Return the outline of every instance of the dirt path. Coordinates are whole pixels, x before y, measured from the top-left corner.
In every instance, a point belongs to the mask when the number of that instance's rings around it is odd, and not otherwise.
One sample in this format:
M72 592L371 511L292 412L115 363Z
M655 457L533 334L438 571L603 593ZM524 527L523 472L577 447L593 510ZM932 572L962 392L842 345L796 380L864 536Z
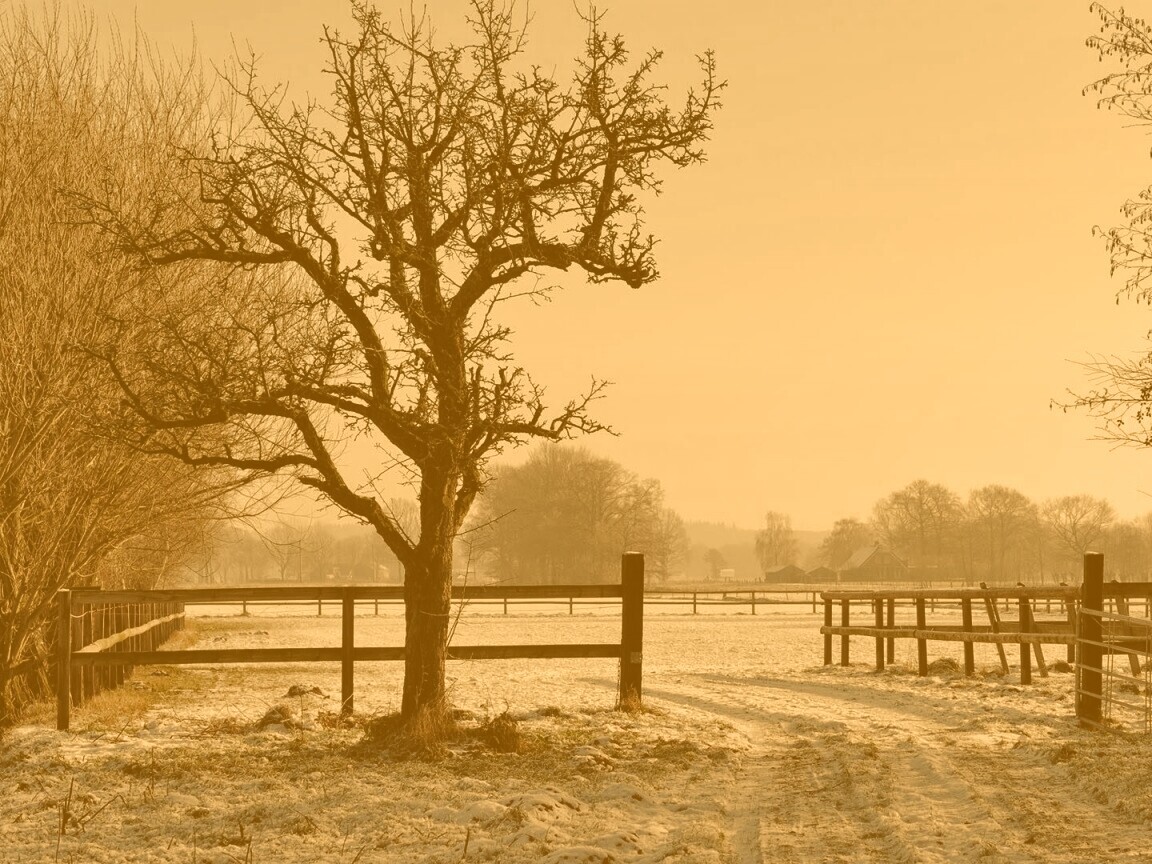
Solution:
M1046 863L1152 861L1148 825L1124 820L1107 802L1089 798L1064 766L1052 761L1057 745L1042 739L1078 733L1058 717L1051 729L1037 728L1035 716L941 687L902 693L869 687L865 678L798 680L698 674L653 683L646 693L652 700L722 717L747 737L751 752L732 814L734 843L740 864L782 862L1042 862Z

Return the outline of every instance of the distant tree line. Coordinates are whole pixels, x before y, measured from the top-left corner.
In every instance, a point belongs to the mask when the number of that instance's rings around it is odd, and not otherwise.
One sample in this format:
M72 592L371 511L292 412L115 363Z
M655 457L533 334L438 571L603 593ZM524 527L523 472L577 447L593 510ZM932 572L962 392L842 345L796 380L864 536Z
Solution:
M857 550L878 543L898 554L919 577L970 581L1076 580L1085 551L1104 552L1108 577L1124 580L1145 579L1152 573L1152 514L1126 521L1119 520L1111 504L1105 499L1083 494L1063 496L1036 503L1016 489L994 484L972 490L966 498L939 484L918 480L877 500L867 521L851 517L837 520L809 563L840 569ZM782 560L769 551L787 547L787 517L770 512L756 542L763 570Z
M404 569L395 555L372 528L348 521L324 522L299 519L283 519L269 524L222 524L214 531L206 544L184 560L180 581L190 585L293 582L310 583L328 581L367 583L384 582L401 584Z

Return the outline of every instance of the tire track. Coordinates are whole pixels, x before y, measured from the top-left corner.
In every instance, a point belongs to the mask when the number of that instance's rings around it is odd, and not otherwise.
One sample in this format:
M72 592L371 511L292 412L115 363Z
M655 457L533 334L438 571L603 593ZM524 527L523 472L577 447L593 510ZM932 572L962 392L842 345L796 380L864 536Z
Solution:
M652 698L727 721L747 740L747 756L736 810L730 814L735 861L745 864L765 862L908 862L912 864L1018 864L1084 864L1101 861L1152 861L1146 826L1125 820L1107 806L1086 798L1062 767L1052 764L1038 748L1022 746L1021 714L974 697L953 701L919 686L914 692L870 689L856 680L747 679L701 674L678 676L645 692Z

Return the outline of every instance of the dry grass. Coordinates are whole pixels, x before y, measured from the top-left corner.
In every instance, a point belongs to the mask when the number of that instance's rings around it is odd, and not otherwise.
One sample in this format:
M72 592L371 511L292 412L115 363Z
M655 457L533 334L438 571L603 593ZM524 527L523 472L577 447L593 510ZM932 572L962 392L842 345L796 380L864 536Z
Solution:
M522 753L524 746L524 742L518 721L506 711L490 719L477 728L475 732L476 737L497 752L502 753Z
M404 718L398 713L374 718L366 724L364 737L366 742L382 747L395 756L428 760L437 760L447 755L447 744L458 737L460 728L451 712L444 706L435 706L420 710L414 718Z

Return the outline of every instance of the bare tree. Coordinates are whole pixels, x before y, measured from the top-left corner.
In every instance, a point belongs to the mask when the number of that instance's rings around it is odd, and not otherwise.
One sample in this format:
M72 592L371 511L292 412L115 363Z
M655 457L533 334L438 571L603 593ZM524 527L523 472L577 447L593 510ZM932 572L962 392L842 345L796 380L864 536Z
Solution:
M1105 552L1105 564L1109 578L1116 578L1126 581L1146 581L1152 569L1152 519L1147 514L1144 518L1123 522L1115 523L1108 527L1102 544Z
M704 559L709 569L710 576L713 581L719 580L722 571L727 567L728 563L722 552L715 548L708 548L704 554Z
M755 545L757 556L762 572L766 573L771 568L779 565L793 563L798 551L798 546L792 529L790 516L770 510L765 515L765 526L756 534Z
M587 39L566 87L536 67L517 68L525 32L496 0L473 0L471 44L440 46L422 20L396 30L368 3L355 0L352 36L325 28L326 68L335 88L327 106L287 104L280 89L262 90L252 61L238 61L227 82L238 106L230 121L217 124L210 153L189 156L190 182L156 190L149 213L125 211L108 195L92 206L91 217L148 267L169 269L208 264L228 267L211 296L157 303L146 311L155 325L132 351L120 344L104 354L142 423L141 443L194 465L229 466L261 476L286 472L376 530L405 566L406 648L401 717L408 721L445 718L445 665L454 541L486 477L484 464L494 453L530 438L562 439L604 428L588 413L604 382L554 412L545 407L543 391L509 353L499 305L514 295L540 293L539 274L578 268L594 281L615 280L637 288L657 278L652 238L643 233L640 195L658 190L657 164L684 166L700 161L720 88L711 55L703 56L703 83L675 110L651 79L660 52L631 61L622 39L605 33L595 12L586 17ZM419 490L420 533L410 537L387 510L378 492L391 468ZM379 475L366 479L340 458L349 438L373 438L388 455Z
M1044 523L1055 540L1059 554L1073 566L1104 537L1106 530L1115 518L1115 512L1108 501L1086 495L1076 495L1057 498L1045 502L1040 512Z
M939 566L948 556L949 548L962 517L962 507L959 497L942 485L930 483L920 479L878 501L873 510L872 525L880 539L914 566Z
M830 534L822 542L820 548L820 557L824 564L833 569L838 569L859 549L874 544L874 535L869 526L854 518L844 518L836 521Z
M1017 490L993 484L971 491L966 508L967 524L975 557L983 558L987 563L984 572L989 580L1019 579L1025 575L1026 564L1022 554L1026 542L1038 519L1037 509L1034 503Z

